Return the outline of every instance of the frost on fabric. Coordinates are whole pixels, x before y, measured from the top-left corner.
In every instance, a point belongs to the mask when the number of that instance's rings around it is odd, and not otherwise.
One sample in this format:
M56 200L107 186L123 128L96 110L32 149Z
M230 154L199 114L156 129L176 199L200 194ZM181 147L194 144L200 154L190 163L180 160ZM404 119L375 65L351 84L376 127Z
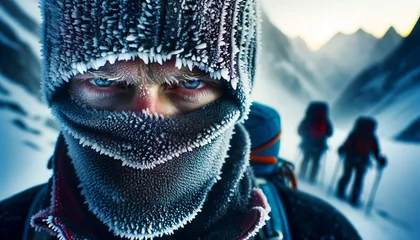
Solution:
M67 228L66 228L64 223L62 222L60 218L49 215L46 210L45 212L44 210L40 212L31 217L31 225L38 231L39 231L43 230L48 232L53 236L60 240L76 240L87 239L84 237L82 237L74 233Z
M237 122L239 115L238 109L233 103L229 103L219 100L205 107L205 116L202 115L203 110L195 111L184 116L166 117L156 114L151 114L146 111L140 112L110 112L102 110L89 109L81 107L67 99L55 101L52 107L55 116L59 119L63 129L79 141L80 145L89 147L97 152L122 161L122 164L137 169L151 169L160 164L177 157L184 153L193 151L195 148L209 144Z
M247 179L243 179L248 160L244 150L249 147L248 143L241 134L245 134L238 124L235 129L236 134L232 135L232 128L227 133L211 146L205 146L198 154L198 160L196 154L182 157L178 161L164 165L152 172L140 174L144 171L137 171L117 165L112 166L115 161L99 160L89 154L89 150L81 154L86 158L74 160L74 165L81 180L82 193L85 197L89 207L110 229L116 235L132 239L151 239L162 235L167 235L189 223L189 219L204 223L212 225L223 216L229 222L221 228L217 224L218 234L201 224L197 225L191 229L201 229L200 233L207 232L212 236L199 235L204 239L218 239L222 236L231 236L222 239L233 239L238 232L231 228L238 229L237 223L242 222L246 229L241 228L243 233L247 235L259 228L259 219L264 216L257 211L259 207L266 208L253 194L251 180L247 171ZM60 219L43 211L32 218L32 225L62 236L63 228L67 234L71 229L61 225ZM173 179L178 171L187 176L178 176L175 185L167 184L167 179ZM208 182L207 186L213 185L210 180L219 179L211 189L203 187L202 181ZM241 186L236 184L232 189L231 183L241 181ZM238 194L235 198L230 200L231 192ZM164 191L173 190L172 194L160 194ZM195 208L201 199L206 199L204 203ZM108 191L113 188L118 189L119 193ZM123 196L123 200L116 200L118 194ZM187 216L178 222L178 216ZM68 144L79 144L70 140ZM253 199L248 207L250 195ZM228 142L232 143L230 150ZM70 149L70 155L75 154ZM172 169L172 175L168 174ZM240 195L242 200L237 199ZM78 149L74 152L80 153ZM158 193L158 197L153 196Z
M209 1L205 0L163 1L153 1L149 0L135 1L95 0L90 1L46 0L42 7L44 22L43 51L44 77L42 85L45 99L49 104L57 87L78 73L83 73L90 69L96 69L104 65L108 60L111 64L117 60L127 60L137 58L141 58L145 63L154 62L162 63L172 58L176 60L177 68L184 66L191 69L195 66L207 72L214 78L229 81L233 89L237 89L239 103L245 107L240 111L246 113L249 102L240 102L249 98L250 91L254 75L257 39L257 18L255 1Z
M90 210L116 235L136 239L146 239L170 234L192 221L201 210L209 192L216 182L220 179L221 169L225 162L226 154L233 128L230 128L210 143L196 148L193 153L186 153L152 169L138 170L122 166L118 161L106 156L99 156L93 149L81 147L77 140L65 133L66 140L69 145L69 152L78 177L81 183L81 193L85 198Z

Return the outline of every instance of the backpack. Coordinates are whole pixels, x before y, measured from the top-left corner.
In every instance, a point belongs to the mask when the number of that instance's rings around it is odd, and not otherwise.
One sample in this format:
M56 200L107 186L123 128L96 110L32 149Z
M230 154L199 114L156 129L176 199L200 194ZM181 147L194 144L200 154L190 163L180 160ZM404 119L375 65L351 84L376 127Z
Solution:
M270 219L266 221L265 225L258 233L258 240L272 240L276 239L291 240L291 236L287 218L284 207L278 192L277 187L274 182L265 178L257 178L257 184L264 193L270 206L271 210L269 214Z
M325 138L328 134L328 105L323 102L311 102L307 109L304 124L308 125L301 131L306 131L306 135L304 132L303 134L314 140L319 139Z
M376 122L373 118L367 117L359 117L356 122L353 130L352 135L349 140L350 141L349 146L349 152L353 153L353 155L360 157L367 157L372 150L375 146L375 140L374 133L376 126Z
M310 126L309 135L311 139L320 139L324 138L327 134L327 122L324 120L317 120L319 121L314 121Z
M296 177L293 171L294 167L292 163L278 157L280 149L281 137L281 121L280 116L277 111L272 108L262 104L253 102L248 118L244 125L250 136L251 146L251 155L250 164L254 171L257 185L264 193L271 208L270 219L266 221L266 225L258 232L258 239L262 240L275 239L291 239L290 231L284 208L278 191L278 187L283 186L287 186L293 188L297 188L297 182Z
M357 156L362 157L368 156L371 151L373 148L373 143L372 139L366 139L360 136L356 139L354 147L354 152L355 152Z

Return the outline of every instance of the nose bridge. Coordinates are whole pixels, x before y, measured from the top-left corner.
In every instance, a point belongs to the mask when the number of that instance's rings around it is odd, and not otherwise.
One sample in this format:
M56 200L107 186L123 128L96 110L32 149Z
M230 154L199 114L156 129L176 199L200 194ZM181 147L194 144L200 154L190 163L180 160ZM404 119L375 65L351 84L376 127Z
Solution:
M144 85L138 88L134 104L134 110L137 111L141 112L143 110L147 110L151 113L153 113L157 112L158 108L159 100L159 86L155 85L151 84L153 85Z

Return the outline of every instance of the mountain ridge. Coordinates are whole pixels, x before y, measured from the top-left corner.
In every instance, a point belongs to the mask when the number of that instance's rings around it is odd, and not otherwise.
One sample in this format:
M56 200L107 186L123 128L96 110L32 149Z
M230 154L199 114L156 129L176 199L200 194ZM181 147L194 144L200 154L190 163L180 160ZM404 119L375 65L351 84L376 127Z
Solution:
M414 121L420 117L420 76L420 45L418 44L420 39L420 21L418 21L413 30L385 59L375 64L363 71L354 78L348 86L341 97L336 101L333 107L333 113L341 123L346 123L351 116L365 114L376 116L383 121L388 123L393 128L385 130L390 137L394 137L398 135ZM397 139L401 140L401 137Z

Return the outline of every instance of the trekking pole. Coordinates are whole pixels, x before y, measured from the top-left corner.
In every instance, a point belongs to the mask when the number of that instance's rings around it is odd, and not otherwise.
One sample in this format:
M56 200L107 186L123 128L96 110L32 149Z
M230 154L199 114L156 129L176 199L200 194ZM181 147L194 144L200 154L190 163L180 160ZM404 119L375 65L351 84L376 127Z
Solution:
M320 179L321 187L324 187L326 185L325 182L325 178L326 166L327 156L327 152L326 152L323 157L324 159L322 167Z
M295 155L293 160L297 163L296 164L300 162L299 158L300 156L301 151L300 150L300 145L299 145L295 152Z
M365 213L366 216L370 216L374 201L374 199L376 195L377 189L378 189L382 174L383 169L382 168L378 168L378 170L376 174L376 178L374 183L372 187L368 202L366 206Z
M302 155L301 149L300 146L300 144L296 150L295 156L295 160L296 164L295 165L297 170L298 168L300 173L301 171L301 169L300 169L302 161L303 160L301 155Z
M333 175L327 192L327 195L330 195L332 192L333 194L334 184L338 175L339 171L341 167L341 161L343 161L339 158L341 157L339 157L337 162L336 162Z

